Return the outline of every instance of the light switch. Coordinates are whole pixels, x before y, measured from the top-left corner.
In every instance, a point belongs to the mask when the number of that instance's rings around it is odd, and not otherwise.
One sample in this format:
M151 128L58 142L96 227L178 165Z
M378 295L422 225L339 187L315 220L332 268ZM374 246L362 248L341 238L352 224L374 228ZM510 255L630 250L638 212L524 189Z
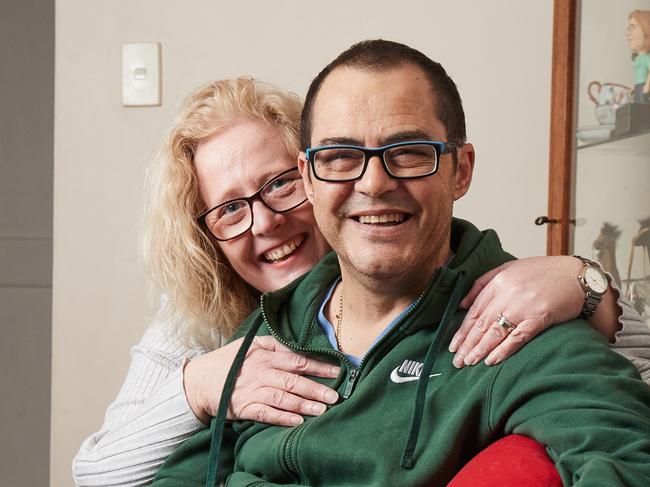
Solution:
M124 106L157 106L161 104L161 84L160 61L160 43L132 43L122 45L122 97Z

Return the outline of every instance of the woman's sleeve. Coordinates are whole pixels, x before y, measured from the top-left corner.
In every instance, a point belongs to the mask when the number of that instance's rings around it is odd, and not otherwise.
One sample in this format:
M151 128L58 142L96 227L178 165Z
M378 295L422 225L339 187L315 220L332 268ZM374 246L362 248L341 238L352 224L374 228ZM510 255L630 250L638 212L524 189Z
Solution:
M139 344L132 348L132 360L124 383L114 402L108 407L102 428L85 440L73 461L73 476L77 486L135 486L149 483L162 463L179 445L196 432L205 427L194 415L185 397L182 380L182 370L185 360L200 353L183 345L163 322L156 321L148 328Z
M613 350L624 356L634 364L639 371L643 380L650 385L650 327L645 322L629 301L622 296L619 291L619 297L616 303L620 306L622 313L619 317L619 321L621 325L620 331L616 333L615 340L612 346Z

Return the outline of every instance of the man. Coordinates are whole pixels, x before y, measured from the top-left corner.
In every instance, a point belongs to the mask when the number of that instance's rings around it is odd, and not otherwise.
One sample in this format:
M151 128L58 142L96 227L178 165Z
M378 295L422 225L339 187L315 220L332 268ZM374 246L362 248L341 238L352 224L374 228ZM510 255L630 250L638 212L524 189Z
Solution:
M313 82L308 92L302 119L302 147L299 165L320 228L334 251L304 278L282 290L263 296L261 310L248 319L240 332L271 334L292 349L341 363L343 374L329 385L338 389L343 400L326 413L291 429L243 421L227 426L222 449L218 449L229 395L224 391L221 412L213 424L212 451L209 456L210 433L200 433L180 448L159 473L158 485L203 485L208 458L212 460L207 484L228 478L228 485L445 485L466 462L498 438L513 433L531 437L545 445L566 485L650 485L650 392L631 365L610 350L606 342L581 321L549 329L521 352L495 367L454 368L447 346L463 317L457 303L479 275L513 257L503 251L494 231L482 233L467 222L452 219L453 202L467 193L473 173L474 149L465 139L464 113L456 87L442 67L408 46L380 40L356 44L327 66ZM231 372L231 383L245 353L244 347ZM514 326L503 317L498 325L506 332Z

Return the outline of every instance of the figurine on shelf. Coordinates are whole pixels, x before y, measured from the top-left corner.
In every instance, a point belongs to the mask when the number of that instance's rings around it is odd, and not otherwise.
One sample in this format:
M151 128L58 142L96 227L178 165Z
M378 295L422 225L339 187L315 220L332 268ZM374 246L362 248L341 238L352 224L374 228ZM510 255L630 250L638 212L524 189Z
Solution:
M633 94L635 103L650 103L650 10L635 10L629 14L629 23L627 28L626 37L632 52L632 56L634 69L634 85Z
M597 251L596 260L601 263L603 269L611 274L617 286L621 289L621 280L616 261L616 243L621 233L617 226L604 221L600 231L600 234L593 243L592 247Z
M631 272L634 255L635 247L642 247L643 273L643 277L647 279L648 275L646 265L646 261L650 262L650 216L639 221L640 227L639 231L632 238L630 255L628 263L627 278L628 292L631 280Z
M650 276L646 267L646 261L650 261L650 216L639 221L640 225L640 230L632 237L632 245L628 265L626 295L630 300L643 319L647 319L649 315L650 295ZM642 247L643 271L643 277L639 279L631 279L631 271L635 247Z

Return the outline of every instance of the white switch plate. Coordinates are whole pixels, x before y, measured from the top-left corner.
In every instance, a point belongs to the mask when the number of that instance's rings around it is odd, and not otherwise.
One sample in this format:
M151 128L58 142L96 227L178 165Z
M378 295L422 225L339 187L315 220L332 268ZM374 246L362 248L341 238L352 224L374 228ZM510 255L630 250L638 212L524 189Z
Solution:
M122 102L124 106L157 106L161 104L161 84L160 61L160 43L137 43L123 44L122 49Z

